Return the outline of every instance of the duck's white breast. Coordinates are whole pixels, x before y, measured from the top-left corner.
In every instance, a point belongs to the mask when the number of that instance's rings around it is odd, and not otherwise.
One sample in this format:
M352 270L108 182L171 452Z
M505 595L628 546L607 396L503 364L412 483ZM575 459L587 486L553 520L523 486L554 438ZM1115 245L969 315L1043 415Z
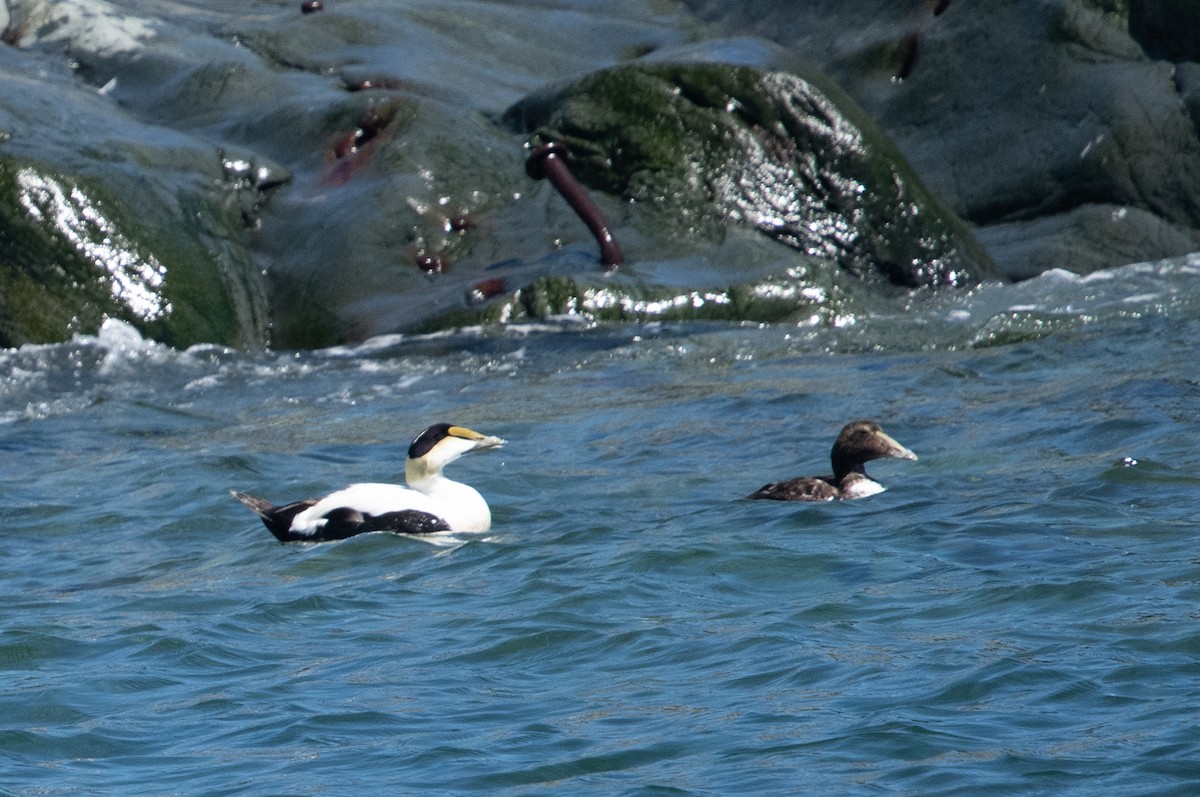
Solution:
M854 480L847 484L843 484L841 498L845 500L862 498L878 494L886 490L883 485L868 478L863 477Z

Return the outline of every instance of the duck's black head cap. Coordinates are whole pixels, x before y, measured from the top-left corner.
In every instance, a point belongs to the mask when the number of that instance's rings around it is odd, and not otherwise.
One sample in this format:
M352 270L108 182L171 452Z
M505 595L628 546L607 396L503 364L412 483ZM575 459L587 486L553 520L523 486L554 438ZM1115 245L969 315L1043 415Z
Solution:
M438 423L427 428L418 435L412 442L408 451L408 458L413 459L423 457L439 442L450 435L449 431L454 425L449 423Z

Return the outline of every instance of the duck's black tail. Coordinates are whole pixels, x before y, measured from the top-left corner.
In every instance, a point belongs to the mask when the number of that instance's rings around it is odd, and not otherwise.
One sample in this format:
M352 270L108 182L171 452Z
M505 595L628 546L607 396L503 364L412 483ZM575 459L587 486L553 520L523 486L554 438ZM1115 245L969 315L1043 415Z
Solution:
M315 500L307 500L294 502L283 506L273 506L268 501L235 490L231 490L232 495L238 500L258 515L271 533L281 541L292 541L305 538L291 531L291 524L294 516L315 504Z

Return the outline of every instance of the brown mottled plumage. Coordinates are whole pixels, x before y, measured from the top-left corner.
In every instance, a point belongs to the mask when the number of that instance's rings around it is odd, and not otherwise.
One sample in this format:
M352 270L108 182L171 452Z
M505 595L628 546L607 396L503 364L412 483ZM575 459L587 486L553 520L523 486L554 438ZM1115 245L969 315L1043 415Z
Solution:
M769 483L747 497L753 499L796 501L818 501L845 500L864 497L883 491L884 487L868 477L865 471L865 462L884 457L912 460L917 460L917 456L885 433L875 421L860 420L849 423L841 431L830 452L834 475L821 477L802 477L780 482Z

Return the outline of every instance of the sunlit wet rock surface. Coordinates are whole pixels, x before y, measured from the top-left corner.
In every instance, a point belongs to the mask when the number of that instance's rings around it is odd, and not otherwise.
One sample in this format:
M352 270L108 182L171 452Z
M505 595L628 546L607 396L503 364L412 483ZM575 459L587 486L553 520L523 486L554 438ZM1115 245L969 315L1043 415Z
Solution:
M966 228L943 210L879 133L819 76L779 68L770 47L694 46L703 33L686 13L635 2L549 12L497 3L338 3L308 15L295 6L204 5L152 17L146 9L82 0L14 4L2 54L9 97L0 101L0 125L9 142L0 158L13 180L31 168L63 208L92 219L66 231L61 213L37 215L10 190L8 223L40 247L27 247L7 265L11 300L0 306L6 343L62 339L117 317L157 339L181 345L201 341L304 349L391 332L575 314L585 318L753 320L834 318L841 299L904 286L963 286L996 274ZM549 185L531 182L523 168L530 131L501 119L505 109L538 105L565 79L600 102L590 111L610 149L647 154L655 119L610 101L619 83L680 90L663 123L684 125L696 174L682 161L603 173L592 167L603 152L574 135L584 173L628 256L627 266L608 274L596 264L596 242ZM643 91L631 99L650 112L664 97ZM667 57L693 61L687 66L665 66Z
M862 278L881 277L903 286L964 286L1000 275L960 221L939 206L880 131L832 82L809 69L804 76L725 64L668 64L648 63L608 69L562 88L534 95L506 112L508 122L544 140L563 141L570 146L571 162L593 186L650 207L665 235L708 242L721 239L733 223L748 226L821 265L834 265Z
M864 0L860 3L686 0L684 4L728 35L759 36L804 56L834 78L884 129L924 181L953 211L977 227L978 238L1007 275L1023 279L1054 267L1085 271L1189 253L1200 248L1200 137L1197 133L1198 5L1188 0Z

